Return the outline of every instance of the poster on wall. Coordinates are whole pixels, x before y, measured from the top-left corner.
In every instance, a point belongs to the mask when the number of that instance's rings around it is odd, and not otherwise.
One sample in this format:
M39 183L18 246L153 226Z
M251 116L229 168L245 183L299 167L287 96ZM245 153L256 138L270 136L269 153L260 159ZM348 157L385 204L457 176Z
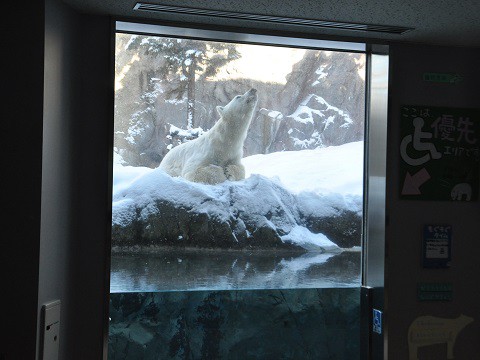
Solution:
M477 201L479 194L480 150L480 109L466 109L407 105L401 107L401 140L399 152L401 157L400 165L401 199L426 200L465 201Z

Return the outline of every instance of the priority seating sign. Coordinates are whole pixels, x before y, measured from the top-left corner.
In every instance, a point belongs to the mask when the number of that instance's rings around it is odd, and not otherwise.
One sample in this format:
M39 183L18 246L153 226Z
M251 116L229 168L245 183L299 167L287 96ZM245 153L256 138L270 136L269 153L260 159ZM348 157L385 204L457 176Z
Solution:
M400 164L400 195L401 199L426 200L469 201L478 201L480 169L480 109L467 109L421 106L401 106L401 138L399 150L401 159Z

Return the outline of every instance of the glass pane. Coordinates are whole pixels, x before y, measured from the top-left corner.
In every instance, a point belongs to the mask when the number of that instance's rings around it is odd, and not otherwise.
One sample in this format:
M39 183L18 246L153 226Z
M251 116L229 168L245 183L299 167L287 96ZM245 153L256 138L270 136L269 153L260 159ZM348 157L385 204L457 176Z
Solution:
M144 359L148 360L167 359L211 359L242 360L247 359L360 360L360 288L345 288L260 290L198 291L138 292L111 294L108 359Z
M109 344L109 359L277 359L359 359L360 301L364 173L365 53L293 47L198 40L176 37L137 35L118 33L116 37L116 55L111 281Z
M298 288L360 286L360 249L362 229L365 54L195 40L118 33L116 46L115 119L112 249L112 291L130 291ZM244 100L248 95L253 99L247 104Z

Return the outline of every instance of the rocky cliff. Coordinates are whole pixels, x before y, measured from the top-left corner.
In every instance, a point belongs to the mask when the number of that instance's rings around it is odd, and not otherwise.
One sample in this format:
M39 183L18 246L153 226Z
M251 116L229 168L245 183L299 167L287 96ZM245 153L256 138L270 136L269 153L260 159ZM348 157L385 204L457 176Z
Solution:
M235 95L241 94L253 86L258 90L259 98L257 110L245 143L245 156L262 153L263 154L284 150L298 150L342 144L363 139L365 86L362 76L365 58L363 54L321 51L307 51L302 59L293 66L285 84L267 83L249 79L216 80L209 78L197 82L195 98L195 129L186 129L187 98L173 99L165 98L165 84L156 79L156 71L162 64L161 58L145 55L139 56L136 52L125 50L129 35L122 35L117 38L117 66L116 70L118 83L115 102L115 149L125 161L125 165L156 167L169 149L184 141L197 136L212 127L218 117L215 106L227 104Z

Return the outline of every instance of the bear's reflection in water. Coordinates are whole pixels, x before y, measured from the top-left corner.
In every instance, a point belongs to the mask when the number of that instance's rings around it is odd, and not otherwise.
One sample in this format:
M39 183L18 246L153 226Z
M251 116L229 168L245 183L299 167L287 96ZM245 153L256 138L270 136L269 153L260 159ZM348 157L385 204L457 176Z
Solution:
M317 253L288 253L232 251L212 250L168 250L153 254L112 254L111 269L111 292L165 291L176 290L213 290L314 288L359 287L361 283L360 271L361 251L346 251L339 254Z

